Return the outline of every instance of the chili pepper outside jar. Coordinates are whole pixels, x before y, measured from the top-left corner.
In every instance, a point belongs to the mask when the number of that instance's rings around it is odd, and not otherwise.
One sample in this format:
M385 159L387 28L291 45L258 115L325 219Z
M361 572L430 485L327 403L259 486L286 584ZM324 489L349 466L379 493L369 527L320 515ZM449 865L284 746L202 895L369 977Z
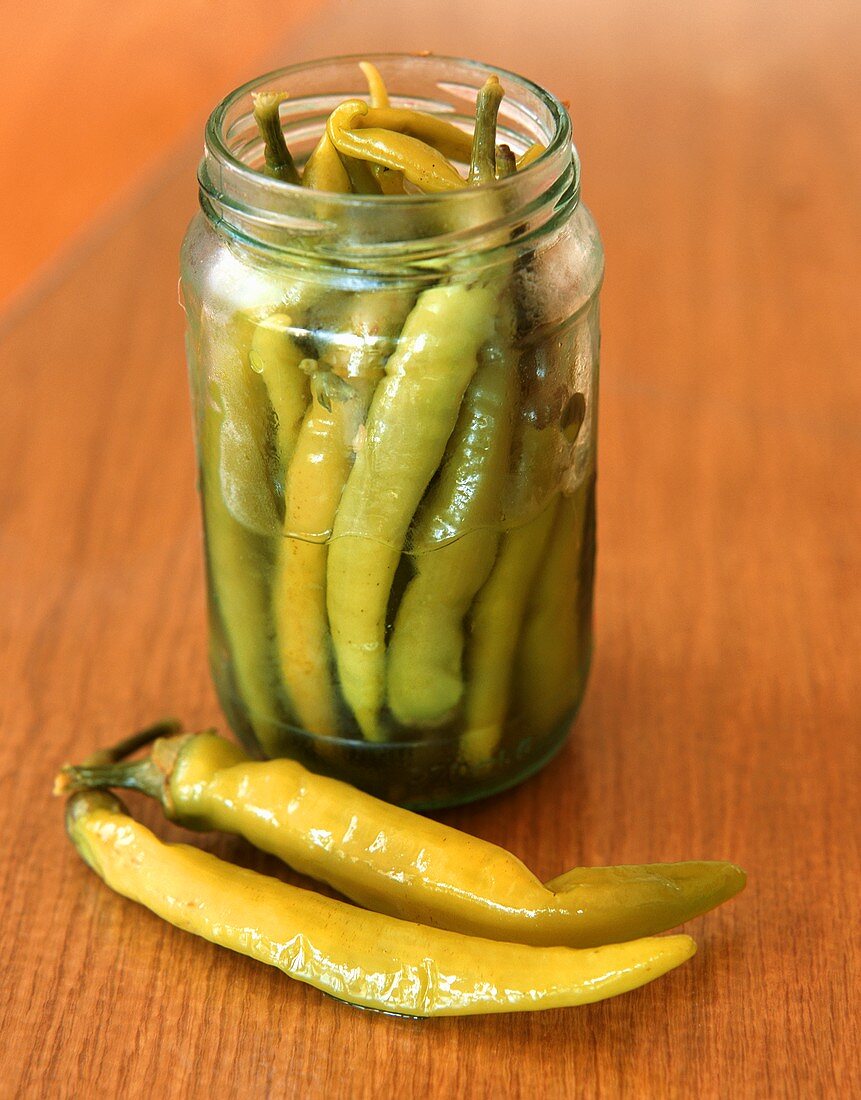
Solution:
M399 804L427 808L467 801L509 787L539 769L563 744L585 690L591 654L595 519L594 490L602 248L595 224L579 197L580 175L567 112L556 98L520 76L465 60L430 56L373 56L394 107L421 109L471 132L477 89L494 72L504 88L497 139L520 155L540 142L546 150L513 174L483 186L439 193L371 195L314 190L262 175L263 149L252 116L252 92L285 92L280 116L288 145L300 170L340 102L367 97L357 58L337 58L290 67L244 85L225 99L210 116L199 178L201 208L183 241L181 282L205 539L212 674L227 719L247 748L262 756L290 756Z

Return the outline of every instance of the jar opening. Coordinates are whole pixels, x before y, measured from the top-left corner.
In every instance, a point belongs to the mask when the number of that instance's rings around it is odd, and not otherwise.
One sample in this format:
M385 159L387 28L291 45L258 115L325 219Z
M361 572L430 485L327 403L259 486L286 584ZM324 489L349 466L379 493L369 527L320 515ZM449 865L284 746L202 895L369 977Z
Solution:
M210 220L229 235L249 245L349 266L370 262L425 263L498 247L500 241L544 231L569 215L579 198L579 161L571 140L571 123L564 105L554 96L523 77L499 68L462 59L430 55L374 54L333 58L299 64L269 73L237 88L216 107L206 125L204 157L199 172L201 206ZM368 97L359 63L371 60L383 74L393 106L410 107L440 116L471 133L476 95L487 75L497 74L505 92L499 118L499 139L519 154L538 141L547 151L518 173L490 184L441 194L365 195L313 191L262 175L262 146L252 115L252 93L266 91L286 92L289 97L281 107L282 128L294 158L301 167L318 140L330 111L344 99Z

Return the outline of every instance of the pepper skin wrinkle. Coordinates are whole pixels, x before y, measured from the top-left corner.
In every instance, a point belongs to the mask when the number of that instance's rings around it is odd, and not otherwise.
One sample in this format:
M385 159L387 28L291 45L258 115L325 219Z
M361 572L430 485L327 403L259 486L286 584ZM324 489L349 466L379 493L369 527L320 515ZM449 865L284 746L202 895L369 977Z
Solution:
M166 844L125 813L121 802L101 792L75 794L67 809L67 827L71 840L89 866L116 892L139 903L175 926L247 956L276 967L289 976L357 1006L420 1017L465 1015L547 1009L592 1003L635 989L681 964L695 953L695 943L685 935L643 939L581 951L563 947L543 948L490 941L428 927L361 910L228 863L190 846Z
M74 791L96 786L132 786L159 799L170 817L186 827L202 830L217 829L239 835L304 874L324 882L357 903L388 915L484 938L542 946L561 945L584 948L663 932L707 911L738 893L745 884L745 873L730 863L708 861L612 868L577 868L544 885L512 854L501 847L377 799L339 781L320 776L289 760L251 762L239 747L212 733L165 738L155 743L153 759L111 768L65 768L57 789Z

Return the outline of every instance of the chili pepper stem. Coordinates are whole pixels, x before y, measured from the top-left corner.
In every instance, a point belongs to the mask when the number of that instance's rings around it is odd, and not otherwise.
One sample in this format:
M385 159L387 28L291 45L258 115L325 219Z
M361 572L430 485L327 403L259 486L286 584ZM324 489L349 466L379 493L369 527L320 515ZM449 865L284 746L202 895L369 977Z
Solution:
M176 732L182 727L177 722L163 722L143 730L113 748L96 753L80 766L65 765L54 781L54 795L65 795L111 787L136 790L159 801L167 813L171 812L169 782L175 764L181 750L196 734ZM146 758L125 763L117 763L123 756L151 741L156 741L152 753Z
M504 93L497 77L493 74L485 82L478 94L476 105L476 118L468 180L471 185L492 182L496 177L496 136L497 116Z
M76 767L69 765L63 767L55 780L53 794L63 795L84 787L73 786L73 776L83 772L112 771L111 766L140 749L159 739L168 739L182 732L182 722L168 717L136 732L110 747L98 750L92 754L80 765ZM85 786L108 786L110 783L96 784L89 784ZM115 771L123 771L118 767Z
M253 97L253 115L264 144L264 154L266 173L274 178L295 184L300 184L300 178L282 131L279 111L280 105L287 97L286 93L257 93Z
M124 764L93 766L64 766L54 783L54 794L59 796L112 787L137 790L162 802L166 783L165 775L157 768L151 758Z

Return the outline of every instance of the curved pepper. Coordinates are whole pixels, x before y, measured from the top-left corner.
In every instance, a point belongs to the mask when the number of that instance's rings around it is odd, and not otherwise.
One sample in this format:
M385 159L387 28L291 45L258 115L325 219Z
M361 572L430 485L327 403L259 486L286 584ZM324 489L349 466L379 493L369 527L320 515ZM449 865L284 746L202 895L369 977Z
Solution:
M403 173L404 177L424 191L432 192L458 189L464 187L464 182L454 167L436 149L419 139L379 127L363 127L361 122L371 109L361 100L347 100L332 112L327 123L327 131L330 139L341 154L361 160L373 162Z

